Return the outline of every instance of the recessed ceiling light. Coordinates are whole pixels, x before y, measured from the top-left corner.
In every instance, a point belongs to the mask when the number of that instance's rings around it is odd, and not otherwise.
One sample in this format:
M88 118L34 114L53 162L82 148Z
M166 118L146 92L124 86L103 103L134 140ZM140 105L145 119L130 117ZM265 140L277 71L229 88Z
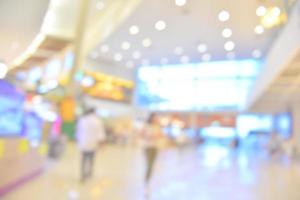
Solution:
M197 48L197 49L199 53L203 53L207 51L207 46L204 44L199 44Z
M229 12L224 10L225 11L221 11L218 16L219 20L223 22L227 21L228 19L229 21L230 16Z
M142 42L143 46L146 47L150 47L152 44L152 42L150 38L145 38Z
M109 46L105 44L100 47L100 51L103 53L105 53L109 51Z
M273 9L272 7L271 13L272 11L272 15L274 15L276 17L280 16L281 12L280 8L278 7L274 7Z
M122 61L123 57L124 56L120 53L116 53L114 56L114 60L118 62Z
M92 59L96 59L100 56L98 51L92 51L90 55L90 56Z
M146 59L145 59L143 60L142 61L142 65L145 66L150 65L150 61Z
M253 59L254 58L260 58L262 56L262 52L260 50L256 49L252 52Z
M128 41L124 41L121 46L122 49L125 50L126 50L130 49L131 45Z
M256 15L260 17L265 15L267 11L265 7L263 6L259 6L256 10Z
M135 59L140 59L141 57L141 53L139 51L135 51L134 53L133 51L132 57Z
M5 77L8 71L8 69L7 65L1 62L0 63L0 79L6 78Z
M166 27L166 23L162 20L160 20L155 23L155 28L159 31L161 31L165 29Z
M130 27L129 32L131 35L135 35L139 33L139 27L135 25L134 25Z
M222 31L222 35L224 38L228 38L232 36L232 30L228 28L226 28Z
M185 55L180 58L180 62L185 64L189 62L189 60L190 60L188 56Z
M186 0L175 0L175 4L178 6L184 6L186 4Z
M174 53L177 55L181 55L183 52L183 48L178 46L178 47L175 48Z
M224 49L227 51L232 51L235 47L235 46L234 42L230 41L227 41L224 45Z
M254 30L256 34L261 34L265 31L264 30L263 26L259 25L257 26L256 26Z
M104 7L104 2L102 1L98 1L96 5L96 7L98 10L102 10Z
M161 58L160 63L163 65L168 64L168 59L166 57L162 57L164 58Z
M208 62L211 60L211 55L207 53L205 54L203 54L201 58L203 60L201 61Z
M126 64L127 68L133 68L134 67L134 63L132 61L128 61Z
M226 56L227 58L227 59L231 60L235 59L235 55L236 56L234 52L228 52Z

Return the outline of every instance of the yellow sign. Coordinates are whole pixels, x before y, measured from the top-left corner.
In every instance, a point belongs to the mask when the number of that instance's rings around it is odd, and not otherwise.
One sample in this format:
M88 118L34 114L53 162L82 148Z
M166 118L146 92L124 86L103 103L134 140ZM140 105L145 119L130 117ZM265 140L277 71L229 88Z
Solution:
M19 153L24 154L28 152L30 148L29 143L27 139L21 139L18 146L18 151Z
M1 159L4 155L5 144L4 140L0 140L0 157Z
M39 154L43 156L45 156L47 154L48 150L48 145L44 142L42 142L39 147L38 150Z

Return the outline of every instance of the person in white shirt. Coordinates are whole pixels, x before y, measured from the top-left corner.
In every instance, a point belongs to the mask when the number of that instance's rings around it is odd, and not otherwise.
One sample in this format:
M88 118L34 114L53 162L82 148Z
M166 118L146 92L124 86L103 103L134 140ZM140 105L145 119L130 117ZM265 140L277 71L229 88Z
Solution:
M105 140L105 136L106 136L104 127L102 122L100 118L96 115L95 110L94 108L90 108L83 116L81 116L77 124L76 136L77 140L78 146L82 154L81 169L81 182L84 182L86 179L91 177L92 175L94 161L95 153L98 147L100 142Z

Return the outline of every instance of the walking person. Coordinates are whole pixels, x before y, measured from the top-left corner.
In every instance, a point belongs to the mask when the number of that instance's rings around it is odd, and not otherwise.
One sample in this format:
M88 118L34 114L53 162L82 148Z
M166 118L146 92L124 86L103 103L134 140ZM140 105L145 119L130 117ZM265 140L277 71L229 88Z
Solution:
M77 132L76 134L78 146L81 152L81 182L85 182L86 180L92 176L93 170L94 160L95 154L100 142L104 140L106 136L104 127L102 122L100 118L96 115L95 110L94 108L91 108L82 116L80 118L77 125Z
M151 114L145 125L143 132L143 136L145 147L146 166L145 181L146 186L145 190L147 196L149 192L149 184L151 180L153 172L154 165L158 154L159 144L159 139L160 141L162 135L160 126L159 125L156 120L155 114Z

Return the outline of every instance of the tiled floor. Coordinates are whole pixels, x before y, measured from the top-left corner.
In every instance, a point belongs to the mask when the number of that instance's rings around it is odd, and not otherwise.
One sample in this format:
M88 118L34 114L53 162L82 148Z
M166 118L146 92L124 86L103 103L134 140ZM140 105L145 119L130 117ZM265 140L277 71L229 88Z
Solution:
M225 148L214 146L200 148L172 149L161 151L156 165L154 178L152 184L151 200L300 200L300 163L298 162L276 157L271 159L264 152L233 152ZM64 200L69 199L94 200L141 200L145 199L143 193L143 184L144 162L143 154L140 148L116 146L108 146L101 149L98 153L95 174L93 179L83 185L79 184L79 155L74 145L69 145L62 159L58 162L52 163L45 174L3 198L9 200Z

